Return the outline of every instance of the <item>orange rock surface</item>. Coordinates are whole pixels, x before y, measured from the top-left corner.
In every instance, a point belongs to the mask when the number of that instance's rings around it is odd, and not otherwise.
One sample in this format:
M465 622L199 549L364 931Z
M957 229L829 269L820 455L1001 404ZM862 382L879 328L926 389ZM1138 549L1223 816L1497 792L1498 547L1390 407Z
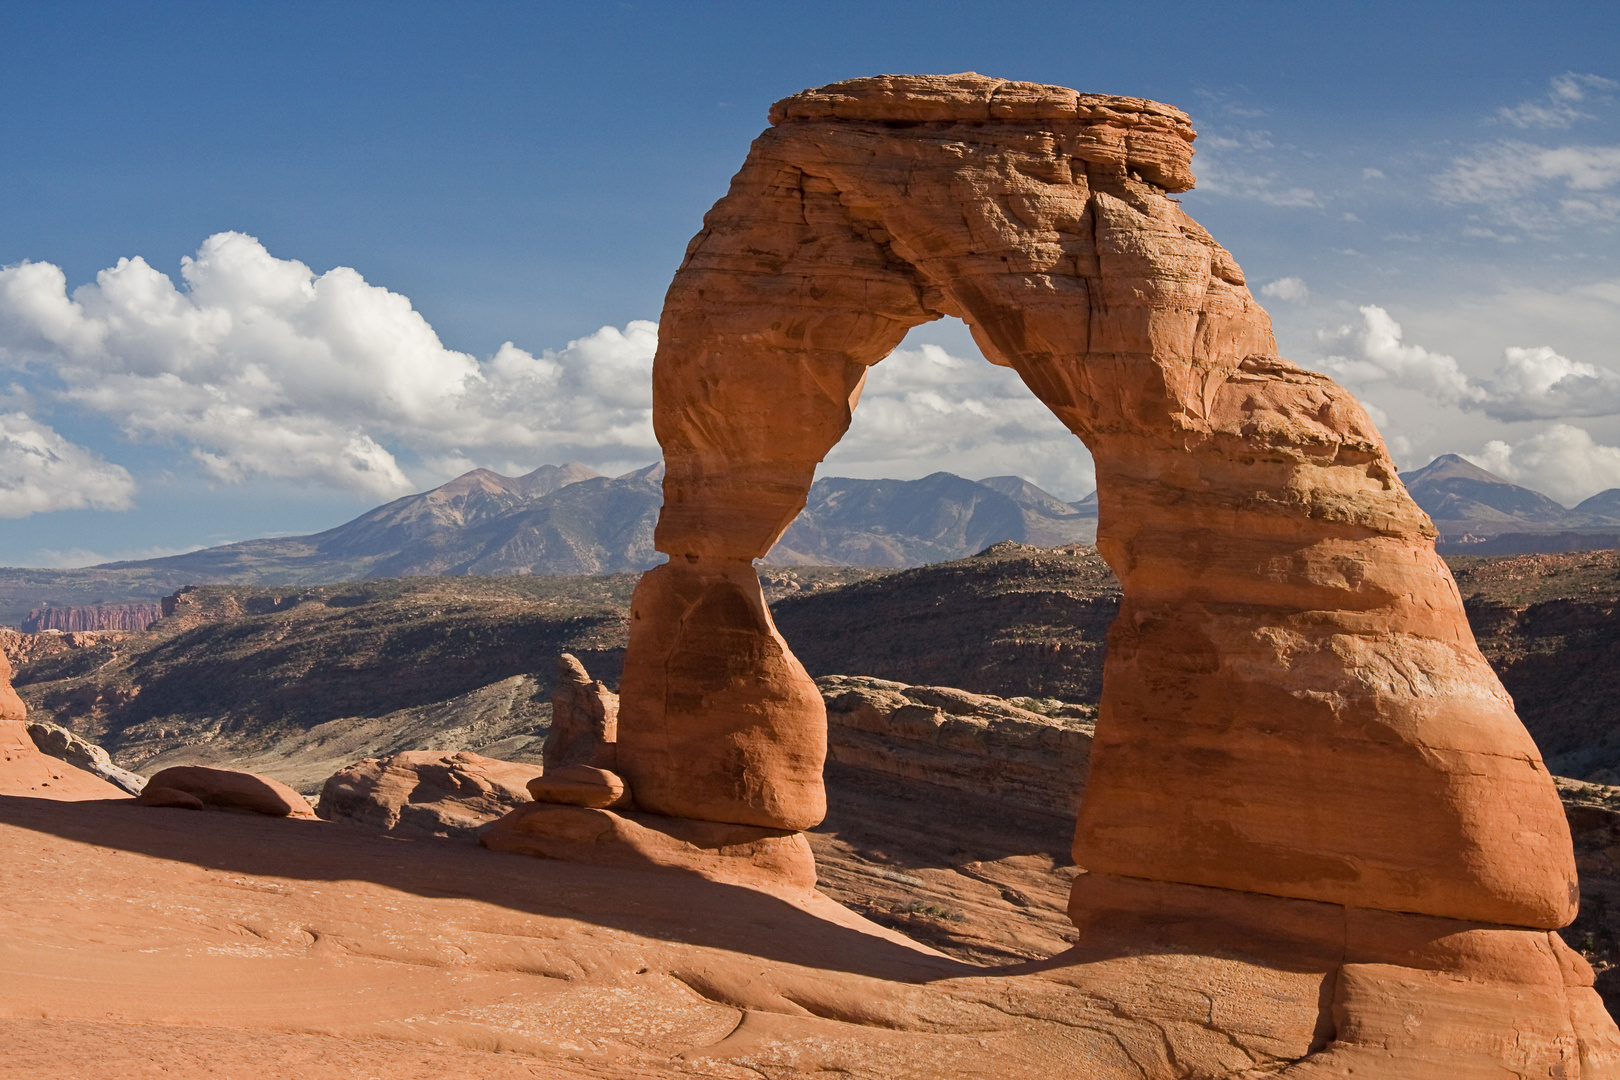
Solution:
M30 735L24 722L17 719L0 719L0 796L28 796L50 799L126 799L130 796L120 788L86 771L40 751Z
M563 653L558 657L557 672L551 693L552 718L543 749L545 766L549 770L573 764L611 766L612 750L604 750L616 742L619 698L600 681L591 679L583 664L573 654Z
M31 735L25 721L26 707L11 684L12 669L6 656L0 651L0 796L34 796L40 798L74 800L128 798L126 792L96 775L42 752Z
M315 818L315 812L298 792L274 779L249 772L200 766L175 766L161 770L152 776L136 801L141 806L252 813L276 817Z
M215 1075L251 1075L321 1060L330 1075L504 1074L495 1046L555 1076L1119 1077L1470 1078L1620 1076L1620 1034L1591 987L1592 969L1548 931L1569 921L1578 897L1568 827L1540 757L1475 645L1428 520L1405 493L1378 433L1347 391L1276 356L1269 322L1232 258L1169 197L1191 186L1191 126L1173 107L969 75L860 79L787 98L690 248L666 301L654 371L655 425L668 467L657 545L670 556L635 592L616 757L641 812L536 803L514 810L481 837L497 854L429 838L405 845L321 822L141 813L102 804L0 798L0 976L8 1061L108 1070L107 1046L143 1045L143 1059L182 1073L206 1045ZM774 629L753 567L803 505L816 465L846 429L865 375L913 326L947 314L965 319L990 360L1010 366L1093 451L1100 493L1099 548L1124 585L1075 838L1074 949L1037 964L978 970L881 931L818 896L802 830L822 816L826 721L820 695Z
M0 651L0 721L23 721L26 717L26 706L11 684L13 673L9 659Z
M501 761L470 752L406 751L385 757L363 759L330 776L323 786L317 813L326 820L349 821L401 835L470 835L479 826L529 800L525 785L542 773L537 765Z
M0 1034L7 1044L0 1072L13 1078L205 1076L236 1080L295 1074L347 1080L444 1076L744 1080L830 1074L857 1080L1251 1077L1501 1078L1614 1076L1616 1040L1602 1040L1602 1015L1566 1016L1596 1006L1582 965L1541 933L1346 910L1332 905L1157 883L1094 894L1080 947L1042 963L990 969L953 961L863 920L805 889L736 886L669 870L604 867L507 855L440 838L407 841L334 823L250 815L141 812L110 803L0 797Z
M575 764L561 766L527 782L526 789L534 801L604 809L630 806L633 801L629 791L622 778L612 771L587 765Z

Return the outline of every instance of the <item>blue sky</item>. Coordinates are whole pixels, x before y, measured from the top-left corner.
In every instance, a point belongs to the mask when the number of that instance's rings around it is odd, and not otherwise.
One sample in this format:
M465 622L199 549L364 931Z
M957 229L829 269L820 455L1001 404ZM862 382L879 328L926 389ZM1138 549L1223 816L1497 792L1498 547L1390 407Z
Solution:
M1620 483L1620 6L1603 4L692 3L97 4L0 6L0 276L0 564L67 565L332 526L381 501L478 465L511 473L574 458L613 472L652 460L643 379L662 295L684 246L762 128L769 103L805 87L876 72L970 71L1164 100L1190 111L1201 134L1186 208L1234 253L1277 324L1283 354L1334 373L1368 401L1404 468L1456 451L1568 502ZM962 327L934 324L877 369L854 428L824 470L842 476L1023 473L1067 499L1089 491L1089 459L1001 370L982 365ZM443 408L447 387L472 377L481 392Z

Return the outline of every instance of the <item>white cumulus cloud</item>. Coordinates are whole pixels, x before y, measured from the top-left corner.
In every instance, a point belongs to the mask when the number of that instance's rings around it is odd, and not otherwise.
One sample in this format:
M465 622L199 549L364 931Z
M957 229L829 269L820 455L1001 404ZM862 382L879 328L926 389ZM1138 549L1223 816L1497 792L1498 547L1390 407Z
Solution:
M621 330L608 326L559 350L530 353L509 342L487 360L448 348L407 298L373 284L346 266L318 274L299 261L276 258L254 237L228 231L211 237L181 265L182 287L138 257L123 259L69 295L64 273L49 263L25 263L0 269L0 362L33 373L62 402L113 420L131 438L184 444L207 476L230 483L264 475L378 495L396 495L419 486L405 472L413 456L430 474L471 460L527 462L575 457L603 464L645 460L656 452L650 417L650 366L656 342L656 324L638 320Z
M1505 348L1503 361L1488 379L1476 379L1467 374L1454 357L1404 342L1401 325L1382 308L1371 305L1359 308L1364 322L1360 327L1345 326L1322 335L1324 341L1345 351L1328 356L1325 365L1339 380L1356 389L1388 384L1417 391L1440 403L1482 413L1504 421L1604 416L1620 413L1620 372L1564 357L1548 346Z
M1620 486L1620 448L1597 443L1585 429L1566 424L1553 424L1545 431L1514 444L1496 440L1487 443L1482 453L1461 455L1478 465L1507 479L1543 492L1569 507L1600 491Z
M1304 304L1309 300L1310 292L1305 282L1299 277L1291 276L1278 279L1262 286L1260 290L1262 295L1295 304Z
M19 518L38 513L69 509L128 510L133 504L135 483L126 469L101 459L88 449L70 442L52 429L19 412L0 414L0 518Z

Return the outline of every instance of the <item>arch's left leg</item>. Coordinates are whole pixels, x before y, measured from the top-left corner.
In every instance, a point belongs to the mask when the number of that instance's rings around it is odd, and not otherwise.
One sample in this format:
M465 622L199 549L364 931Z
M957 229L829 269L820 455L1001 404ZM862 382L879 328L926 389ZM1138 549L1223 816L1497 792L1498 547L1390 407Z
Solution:
M832 186L755 147L726 197L711 210L666 298L654 371L655 423L667 469L656 545L671 561L645 574L636 591L622 686L618 761L640 807L666 815L795 830L811 827L826 813L822 774L827 722L819 692L774 628L751 560L763 556L802 508L817 465L846 430L868 366L889 353L912 326L938 316L922 306L912 272L888 256L843 206Z

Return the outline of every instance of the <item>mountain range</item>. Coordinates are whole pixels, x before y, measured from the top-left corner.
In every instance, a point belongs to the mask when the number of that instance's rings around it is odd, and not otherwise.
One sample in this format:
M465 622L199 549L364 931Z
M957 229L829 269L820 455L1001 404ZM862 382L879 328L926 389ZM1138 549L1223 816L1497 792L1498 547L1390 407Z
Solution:
M1620 489L1607 489L1569 509L1534 490L1514 484L1456 455L1446 454L1402 477L1414 500L1427 512L1440 532L1440 553L1491 555L1562 552L1620 547Z
M572 462L511 478L479 468L436 488L390 502L335 528L307 536L255 539L162 558L107 563L77 571L0 569L0 622L37 628L66 625L53 609L151 602L188 584L310 585L369 579L432 576L582 575L640 571L663 560L652 544L661 498L662 464L610 478ZM942 472L913 481L824 478L812 485L806 508L764 560L774 565L847 565L900 568L959 558L1006 540L1041 545L1093 541L1096 528L1095 499L1068 504L1019 477L1001 476L975 481Z
M432 490L395 500L325 532L304 536L250 540L163 558L109 563L80 570L0 569L0 623L31 628L81 628L90 607L102 606L97 618L118 618L117 605L150 604L188 584L311 585L369 579L432 576L583 575L640 571L662 560L652 539L661 497L661 463L611 478L575 462L509 477L479 468ZM764 559L767 564L904 568L962 558L1005 540L1038 546L1094 542L1097 523L1096 494L1071 504L1014 475L972 480L940 471L917 480L823 478L813 483L805 509ZM1609 489L1569 509L1538 492L1510 482L1456 455L1444 455L1402 477L1414 498L1436 523L1442 554L1495 555L1620 548L1620 489Z

